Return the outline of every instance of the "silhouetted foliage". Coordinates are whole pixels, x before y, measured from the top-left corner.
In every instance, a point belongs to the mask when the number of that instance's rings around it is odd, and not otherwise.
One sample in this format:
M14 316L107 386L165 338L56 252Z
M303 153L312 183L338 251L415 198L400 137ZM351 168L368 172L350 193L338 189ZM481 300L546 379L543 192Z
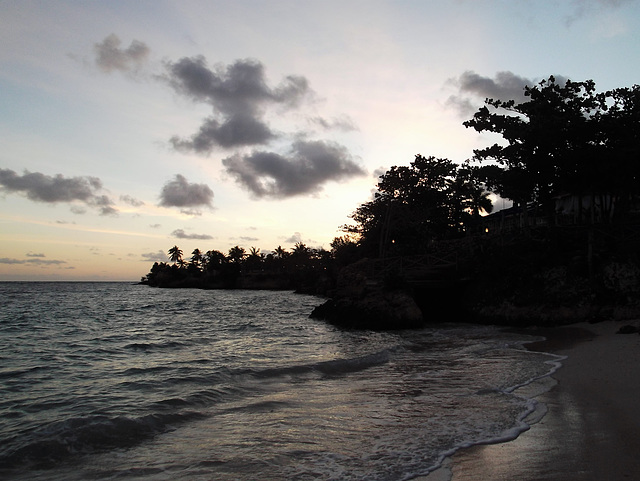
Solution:
M141 279L142 283L158 287L195 287L206 288L293 289L301 292L324 293L333 286L336 271L332 254L324 249L313 249L300 242L289 252L279 246L271 253L267 255L261 253L259 248L251 247L247 256L245 249L239 246L232 247L227 256L216 250L209 250L203 255L199 248L193 251L191 261L187 265L181 258L182 252L176 245L169 250L169 255L174 264L154 263L149 273Z
M183 251L181 250L176 246L175 246L170 249L169 249L168 253L170 260L175 264L179 264L180 262L181 264Z
M459 167L450 160L416 155L414 161L408 166L394 166L381 176L373 200L359 206L351 216L356 224L342 227L346 232L357 235L364 254L372 257L410 253L424 252L431 241L457 237L465 234L481 210L491 211L491 205L475 169L467 165Z
M552 76L536 85L525 88L526 101L520 103L490 99L464 125L480 132L490 132L502 135L504 142L474 151L474 159L481 162L494 162L478 170L491 190L521 206L534 202L552 220L554 215L555 199L559 195L570 194L581 200L605 195L610 198L609 209L600 216L603 221L609 220L614 213L619 217L628 213L632 197L639 195L640 153L639 135L640 123L640 89L637 85L631 88L623 88L596 94L594 81L558 83ZM596 202L588 202L592 210Z

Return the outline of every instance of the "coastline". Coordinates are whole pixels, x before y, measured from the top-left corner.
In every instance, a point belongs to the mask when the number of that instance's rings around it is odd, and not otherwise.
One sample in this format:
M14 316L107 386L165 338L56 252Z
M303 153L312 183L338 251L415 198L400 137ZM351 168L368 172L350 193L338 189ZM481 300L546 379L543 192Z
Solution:
M613 480L634 479L640 471L640 412L637 407L640 396L640 334L616 334L621 327L628 324L637 326L638 322L606 321L595 324L580 324L541 332L548 340L528 345L529 348L567 356L561 367L552 377L558 381L556 386L536 397L548 410L542 419L514 440L506 443L475 446L458 451L444 462L442 467L426 476L415 478L421 481L462 481L477 480L496 481L517 479L522 481L545 480L556 481Z

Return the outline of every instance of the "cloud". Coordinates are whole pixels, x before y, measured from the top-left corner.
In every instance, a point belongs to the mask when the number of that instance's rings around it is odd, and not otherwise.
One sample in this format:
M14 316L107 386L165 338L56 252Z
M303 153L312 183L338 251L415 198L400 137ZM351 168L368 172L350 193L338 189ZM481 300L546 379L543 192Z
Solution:
M141 261L150 262L164 262L166 261L168 257L166 253L161 250L154 252L140 254L142 258Z
M264 122L250 116L238 115L228 119L222 123L214 118L206 118L198 132L186 140L176 136L171 137L170 142L176 150L186 152L192 151L198 153L205 154L210 152L217 146L225 148L265 144L276 136Z
M55 260L43 259L39 257L27 259L22 259L8 258L0 258L0 264L17 264L40 265L55 265L66 264L66 261L59 260Z
M293 145L289 155L285 156L272 152L256 151L247 155L236 154L222 160L227 172L241 185L257 197L285 198L299 195L317 193L327 181L341 181L349 178L366 174L363 168L356 163L345 147L334 142L324 141L297 141Z
M186 208L182 212L189 215L198 215L199 211L188 208L201 207L212 207L212 202L214 195L213 191L205 184L201 184L189 183L185 177L180 174L176 174L175 179L167 182L163 187L160 194L160 206L169 207L179 207Z
M38 258L42 258L46 257L45 254L41 253L29 253L25 254L27 257Z
M105 215L114 216L118 214L117 209L113 207L113 203L110 198L105 195L99 195L101 196L96 196L93 200L91 204L99 209L101 215Z
M144 205L145 203L142 201L132 197L133 196L127 195L121 195L120 198L121 201L134 207L139 207Z
M78 215L82 215L86 214L87 210L79 206L71 206L70 211L75 214Z
M512 99L520 102L525 100L524 93L524 87L527 85L533 85L534 81L517 75L508 71L497 72L494 78L486 77L480 75L472 71L466 71L457 78L448 79L449 84L455 86L458 90L458 94L450 96L447 101L447 105L460 111L462 115L467 116L473 114L483 103L486 98L502 100L508 100Z
M176 229L170 234L173 236L180 239L203 240L209 240L214 238L210 235L204 234L188 234L182 229Z
M278 137L264 121L265 111L272 106L286 109L295 108L312 93L306 78L292 75L287 76L275 87L269 86L266 78L264 65L256 59L240 59L229 65L219 65L214 68L209 67L204 56L198 56L167 63L164 79L177 92L197 102L206 103L212 107L214 115L205 119L198 132L186 140L175 135L170 141L176 149L208 154L216 147L227 149L237 147L263 145Z
M115 70L126 72L136 71L144 62L147 58L150 52L149 48L145 43L135 40L133 40L128 48L124 49L120 48L122 41L114 34L110 34L102 42L94 44L94 50L96 54L96 65L105 72L109 73Z
M494 78L482 76L472 71L466 71L457 78L448 79L447 83L458 89L458 94L449 96L446 105L456 109L465 117L473 115L483 104L486 98L505 101L514 99L517 103L526 101L528 98L524 96L524 87L536 85L541 79L529 79L507 71L497 72ZM562 85L568 78L561 75L554 75L557 83Z
M597 10L614 10L626 3L632 2L634 0L573 0L572 3L573 10L571 14L565 17L565 25L570 28L575 22L592 13L598 13Z
M300 232L295 232L293 235L283 241L286 243L292 243L294 244L302 242L302 236Z
M4 257L6 258L0 258L0 264L23 264L27 261L24 260L21 260L9 258Z
M107 196L99 193L102 189L102 184L99 178L86 176L66 178L60 174L49 176L41 173L25 171L24 175L20 176L15 171L8 169L0 169L0 191L4 192L24 194L29 200L46 203L71 202L79 202L87 206L98 209L101 215L114 215L118 212L113 206L113 201ZM75 205L70 209L76 213L85 212L82 207Z
M316 125L320 127L325 130L337 130L345 132L355 131L359 130L356 124L349 116L344 115L337 117L328 120L322 117L317 116L309 119L309 121L312 125Z
M202 211L198 210L200 209L196 209L190 208L192 209L181 209L180 212L185 215L190 216L202 216Z
M379 167L372 172L372 177L377 180L386 173L389 169L381 166L382 167Z

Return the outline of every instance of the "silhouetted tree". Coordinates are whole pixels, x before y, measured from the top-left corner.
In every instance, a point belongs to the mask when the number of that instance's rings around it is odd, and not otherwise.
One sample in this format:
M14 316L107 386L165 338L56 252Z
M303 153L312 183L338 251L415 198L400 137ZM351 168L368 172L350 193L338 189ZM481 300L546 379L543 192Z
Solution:
M342 235L344 236L335 237L331 243L331 253L338 266L345 266L360 259L360 249L357 241L350 235Z
M263 261L263 257L260 253L260 249L252 246L250 249L249 254L245 260L245 264L248 270L255 270L259 269Z
M226 256L221 252L217 250L210 250L205 253L204 257L205 267L206 265L206 270L210 271L215 270L219 270L226 261Z
M617 218L623 218L628 214L632 201L640 195L640 86L636 85L630 88L619 88L606 92L601 96L602 108L597 118L598 124L598 131L597 144L599 148L597 161L587 176L589 183L593 186L592 190L598 193L608 193L612 195L612 203L611 207Z
M192 265L198 269L202 269L203 260L203 256L201 250L197 248L193 250L191 260L191 265Z
M283 248L280 246L278 246L273 252L274 256L278 258L283 259L288 256L289 253Z
M481 162L492 161L502 166L501 171L495 169L483 171L494 176L486 183L503 197L511 199L518 205L525 206L532 200L541 206L551 218L554 206L553 197L566 190L575 192L585 189L583 173L587 170L587 163L595 161L594 150L595 120L602 107L595 92L594 81L558 83L552 76L536 85L524 87L524 95L529 99L521 102L487 99L484 106L478 110L471 120L464 122L465 127L471 127L480 132L493 132L502 136L506 144L497 144L474 151L474 159Z
M174 263L175 264L180 264L182 261L182 257L183 251L181 250L176 246L175 246L170 249L169 248L168 254L170 261Z
M246 252L244 248L237 246L235 246L230 249L228 253L228 257L230 261L236 264L240 264L244 259L246 255Z
M351 217L357 224L342 227L345 231L358 236L365 256L422 252L426 249L430 241L460 235L464 230L464 213L469 212L468 197L481 187L476 176L467 175L467 177L458 181L458 167L451 160L417 155L409 166L393 167L381 176L373 200L358 207Z

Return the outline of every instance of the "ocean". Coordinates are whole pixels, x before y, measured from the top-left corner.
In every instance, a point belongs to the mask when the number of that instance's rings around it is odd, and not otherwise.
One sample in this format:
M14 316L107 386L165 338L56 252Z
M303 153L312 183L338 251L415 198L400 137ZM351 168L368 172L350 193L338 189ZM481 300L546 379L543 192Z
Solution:
M559 356L524 350L524 344L539 338L494 327L441 323L424 329L393 332L344 330L308 316L323 298L280 291L169 290L123 283L0 282L0 479L12 480L405 480L430 472L448 455L463 446L512 439L545 412L534 397L553 383L549 376L559 365Z

